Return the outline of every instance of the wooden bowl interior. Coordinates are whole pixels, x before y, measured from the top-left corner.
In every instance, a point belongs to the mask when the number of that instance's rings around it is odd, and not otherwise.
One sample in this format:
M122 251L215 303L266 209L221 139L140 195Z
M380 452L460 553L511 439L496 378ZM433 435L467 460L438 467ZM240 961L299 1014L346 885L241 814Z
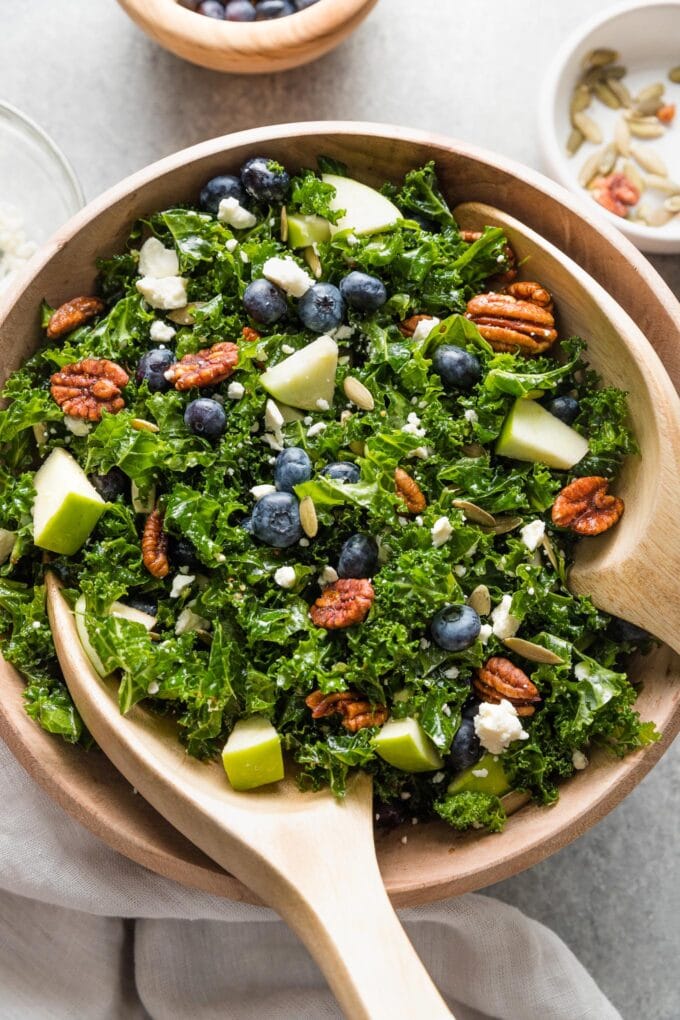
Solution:
M353 124L322 125L306 124L262 129L208 142L156 164L108 192L71 221L34 261L31 273L9 294L4 322L0 322L0 377L5 378L40 343L40 302L44 297L53 305L95 286L95 258L122 249L134 219L150 211L195 199L201 184L217 172L235 170L253 152L267 153L292 168L311 164L320 152L344 160L357 177L374 184L397 179L409 168L435 158L444 190L453 206L464 200L479 200L507 211L546 237L594 274L614 298L631 311L658 351L676 385L680 385L680 324L674 299L636 251L615 232L580 219L576 200L538 175L487 154L415 132ZM487 885L530 866L581 834L627 794L660 757L680 725L680 662L665 646L634 664L634 675L643 685L638 703L642 716L655 721L663 739L620 762L594 754L590 767L563 786L560 802L548 810L528 805L512 817L502 835L488 837L472 832L458 837L444 824L430 823L408 828L408 842L402 845L400 830L377 835L380 864L389 892L399 905L415 904ZM100 753L70 747L40 730L23 712L20 680L13 669L0 660L0 733L33 776L76 818L116 849L152 869L177 880L230 898L249 899L248 892L173 830L128 785ZM588 319L583 321L577 306L555 294L565 327L582 332L591 342L591 360L607 379L632 391L632 412L643 451L653 449L654 437L647 424L648 410L633 359L620 356L615 344L604 353ZM645 473L644 458L633 464L623 484L644 487L654 483Z

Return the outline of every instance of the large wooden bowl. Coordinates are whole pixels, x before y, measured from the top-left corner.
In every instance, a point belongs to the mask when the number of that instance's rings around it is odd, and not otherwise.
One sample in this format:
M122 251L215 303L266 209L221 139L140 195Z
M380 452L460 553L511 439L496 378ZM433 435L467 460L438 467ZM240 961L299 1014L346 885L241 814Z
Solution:
M525 167L446 139L410 130L361 124L309 123L258 129L207 142L156 163L103 195L67 224L33 262L32 271L11 293L0 327L0 379L10 373L40 342L40 300L56 304L77 293L89 293L94 285L96 257L120 250L136 217L179 202L195 200L201 183L219 171L233 171L252 153L268 154L292 168L312 164L319 152L346 161L355 175L370 183L399 178L409 168L435 158L445 192L452 204L474 199L501 208L549 239L595 277L633 318L657 350L676 385L680 385L680 306L643 257L612 226L589 224L577 198ZM665 647L634 664L635 677L644 682L638 704L643 717L655 721L663 739L620 762L594 755L590 767L563 785L560 803L547 810L528 805L512 816L503 835L486 836L473 832L458 837L442 823L408 826L408 842L402 845L400 830L377 834L378 852L386 887L398 905L411 905L488 885L527 868L577 837L614 807L638 783L667 748L680 725L680 661ZM187 842L142 800L101 754L71 747L41 731L23 712L21 680L12 668L0 660L0 733L29 772L68 812L115 849L157 872L191 886L231 898L251 899L249 892ZM597 364L597 336L588 337Z
M356 29L378 0L323 0L301 12L278 19L248 23L220 21L190 11L174 0L119 0L120 5L142 30L159 45L187 61L214 70L239 74L257 74L281 71L314 61L336 47Z

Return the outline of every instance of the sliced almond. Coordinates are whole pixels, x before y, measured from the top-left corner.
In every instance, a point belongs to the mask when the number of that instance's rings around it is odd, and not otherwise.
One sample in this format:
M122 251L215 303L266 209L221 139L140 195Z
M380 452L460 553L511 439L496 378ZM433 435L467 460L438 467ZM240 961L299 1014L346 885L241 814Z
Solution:
M466 500L456 499L452 501L452 506L461 510L467 519L486 527L493 528L496 522L494 517L489 513L475 504Z
M138 431L145 431L153 433L157 433L160 431L159 427L155 423L142 419L134 418L130 423L132 428Z
M491 609L491 599L488 587L482 584L477 586L471 593L468 599L468 605L472 608L481 616L488 615Z
M305 496L300 503L299 510L300 522L303 530L308 537L312 538L316 536L318 532L318 520L315 505L311 496Z
M668 177L668 171L665 163L661 157L655 152L648 148L642 147L636 144L631 144L630 149L630 153L635 160L642 169L649 173L656 174L664 177Z
M513 637L505 638L503 643L506 647L520 655L529 661L550 664L562 664L564 661L561 657L547 648L521 638Z
M584 112L575 112L572 119L574 127L580 130L586 139L593 144L600 144L602 141L602 132L598 124L589 115Z
M344 392L347 398L358 407L363 410L372 411L375 407L375 402L373 396L366 386L359 380L352 376L347 376L343 383Z

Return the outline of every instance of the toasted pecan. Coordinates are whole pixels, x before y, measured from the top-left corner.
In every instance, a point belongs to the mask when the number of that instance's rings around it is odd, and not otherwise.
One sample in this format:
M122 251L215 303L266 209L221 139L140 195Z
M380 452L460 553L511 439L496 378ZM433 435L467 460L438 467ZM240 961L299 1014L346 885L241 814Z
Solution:
M415 314L398 323L398 328L402 335L409 338L413 336L418 325L421 321L431 319L433 316L426 314Z
M148 516L146 520L142 537L142 559L147 570L153 576L160 579L165 577L169 574L168 544L168 537L163 528L163 517L156 507Z
M78 296L64 303L53 312L46 330L49 339L57 339L71 332L89 321L104 310L104 302L96 296Z
M599 476L578 477L560 491L551 510L552 521L556 526L569 529L583 536L595 536L607 530L616 524L623 514L624 504L622 499L608 492L609 480Z
M328 585L310 608L310 617L316 626L329 630L345 628L361 622L365 619L375 598L375 592L370 581L366 579L342 578Z
M389 713L386 706L382 704L373 705L360 694L353 691L338 692L327 694L317 690L305 698L306 705L312 710L312 718L316 719L338 714L342 716L342 726L350 732L354 733L363 728L383 725L387 720Z
M245 341L250 342L254 342L260 339L261 335L258 331L253 328L249 326L244 326L242 329L242 335Z
M414 514L419 514L426 508L427 502L425 497L417 482L405 471L398 467L395 471L394 475L396 492L400 497L409 513Z
M518 715L527 716L534 714L534 705L541 701L537 688L522 670L505 657L493 656L477 671L472 684L482 700L493 703L499 703L503 699L509 700L516 710Z
M508 293L491 292L474 296L467 304L466 317L476 324L483 337L498 351L513 351L519 348L524 354L538 354L548 349L557 338L550 293L539 284L532 281L511 284L508 288Z
M230 377L238 363L238 347L230 342L221 342L209 348L203 349L195 353L186 355L178 362L172 365L164 374L166 379L173 384L177 390L184 391L197 387L216 385Z
M113 362L106 359L87 358L79 362L63 366L61 370L50 377L50 391L53 398L66 414L72 417L85 419L92 422L99 421L104 410L116 414L126 405L120 390L128 384L129 377L125 370Z

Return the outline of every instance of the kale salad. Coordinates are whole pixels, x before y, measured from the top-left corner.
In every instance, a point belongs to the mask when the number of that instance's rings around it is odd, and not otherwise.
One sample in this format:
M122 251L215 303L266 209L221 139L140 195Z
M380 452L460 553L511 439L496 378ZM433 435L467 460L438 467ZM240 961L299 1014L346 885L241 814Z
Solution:
M379 824L441 817L456 828L503 828L503 794L520 789L544 804L557 800L559 781L586 766L592 748L623 755L657 738L635 711L636 689L624 666L631 652L649 645L649 635L568 591L567 572L575 544L615 526L625 508L612 489L624 458L637 452L622 391L604 385L588 366L584 339L559 335L559 302L539 282L541 265L518 265L502 229L459 230L430 164L377 191L352 178L347 167L327 158L295 175L270 158L254 157L235 175L223 173L206 182L195 204L153 213L134 225L125 251L100 261L98 291L43 310L44 343L5 383L0 421L0 651L24 675L26 711L45 729L72 742L91 743L60 674L45 609L45 571L56 573L74 610L80 639L98 673L117 677L121 713L138 704L173 718L189 755L222 758L232 787L245 790L280 780L286 759L303 788L329 787L341 797L353 768L372 773Z

